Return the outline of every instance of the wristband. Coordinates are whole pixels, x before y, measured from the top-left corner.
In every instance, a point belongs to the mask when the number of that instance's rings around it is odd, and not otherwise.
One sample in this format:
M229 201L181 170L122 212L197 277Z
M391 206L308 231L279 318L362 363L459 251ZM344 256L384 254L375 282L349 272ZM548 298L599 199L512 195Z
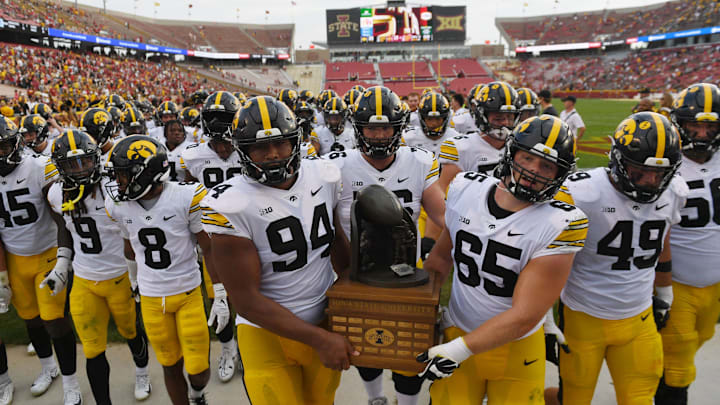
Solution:
M56 257L59 259L63 258L68 260L71 261L73 257L73 251L71 248L65 247L58 247L57 250Z
M666 262L660 262L656 265L655 270L656 272L667 273L671 272L672 270L672 261L668 261Z
M223 299L227 298L227 294L223 284L221 283L217 283L213 284L213 290L215 295L215 299Z

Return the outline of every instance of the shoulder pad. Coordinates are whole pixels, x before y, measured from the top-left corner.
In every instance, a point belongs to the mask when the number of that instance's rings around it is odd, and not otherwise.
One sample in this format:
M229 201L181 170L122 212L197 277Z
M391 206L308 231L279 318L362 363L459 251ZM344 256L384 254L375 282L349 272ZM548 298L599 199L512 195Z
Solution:
M600 197L601 190L597 190L597 176L605 176L607 175L601 167L590 171L579 171L571 174L565 182L564 185L569 190L568 194L570 194L574 202L580 201L587 202L592 202L598 200Z
M672 179L669 187L676 196L683 198L687 198L689 192L689 188L686 182L679 175L675 175Z
M47 199L51 208L55 211L59 211L62 203L62 184L58 182L54 182L56 183L51 184L47 194Z
M350 153L354 153L353 150L345 150L343 151L333 151L325 154L321 158L325 160L329 160L336 164L337 167L342 168L344 165L344 160L348 157Z
M412 146L412 147L399 148L398 151L402 150L406 150L411 153L409 154L419 161L424 164L432 164L434 157L433 153L428 151L424 148Z
M335 183L340 181L342 175L340 169L343 159L338 159L332 160L322 159L315 159L305 162L309 169L313 171L313 178L315 175L314 171L319 171L318 177L323 181L330 183Z
M201 205L205 205L222 214L230 214L239 213L246 209L250 200L247 190L243 190L246 183L238 180L243 178L243 176L234 177L223 183L217 185L208 191Z

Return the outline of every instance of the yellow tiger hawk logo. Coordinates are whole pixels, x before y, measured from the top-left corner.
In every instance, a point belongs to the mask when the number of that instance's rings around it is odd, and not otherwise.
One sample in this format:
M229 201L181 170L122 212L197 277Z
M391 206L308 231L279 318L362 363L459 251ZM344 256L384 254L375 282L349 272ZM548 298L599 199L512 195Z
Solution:
M2 117L5 119L6 125L8 128L8 129L12 131L17 130L18 127L17 126L14 121L13 121L6 117Z
M139 140L132 143L128 149L127 158L131 160L143 160L156 154L157 150L156 146L150 141L144 140Z
M625 119L618 128L614 135L614 139L620 144L625 146L629 145L632 141L634 137L634 133L636 132L637 126L636 122L632 119Z
M97 111L93 116L93 120L94 124L98 125L102 125L106 124L110 120L109 119L108 115L104 112L100 111Z
M32 120L32 124L37 127L46 125L46 123L45 119L38 115L35 115Z

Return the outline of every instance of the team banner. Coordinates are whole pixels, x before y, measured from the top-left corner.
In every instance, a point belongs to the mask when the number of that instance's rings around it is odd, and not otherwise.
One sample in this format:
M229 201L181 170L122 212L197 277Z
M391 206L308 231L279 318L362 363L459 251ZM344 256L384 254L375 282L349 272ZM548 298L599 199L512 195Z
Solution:
M360 8L354 8L352 9L342 9L326 10L327 38L328 44L333 44L352 43L357 44L361 42L360 29Z
M433 18L434 41L465 41L466 37L466 6L432 6Z

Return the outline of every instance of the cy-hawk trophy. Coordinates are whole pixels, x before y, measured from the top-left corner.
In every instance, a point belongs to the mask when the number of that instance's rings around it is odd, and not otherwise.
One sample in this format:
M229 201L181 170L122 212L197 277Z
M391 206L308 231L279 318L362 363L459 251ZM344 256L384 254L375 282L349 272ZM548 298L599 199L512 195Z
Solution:
M409 371L422 371L423 365L414 361L416 356L437 343L436 319L438 310L440 283L435 281L435 275L416 267L418 254L418 239L416 226L409 213L404 209L395 195L380 185L371 185L361 189L351 207L351 240L352 252L350 273L343 275L327 293L329 299L328 310L330 330L345 335L361 355L352 359L352 363L359 366Z

